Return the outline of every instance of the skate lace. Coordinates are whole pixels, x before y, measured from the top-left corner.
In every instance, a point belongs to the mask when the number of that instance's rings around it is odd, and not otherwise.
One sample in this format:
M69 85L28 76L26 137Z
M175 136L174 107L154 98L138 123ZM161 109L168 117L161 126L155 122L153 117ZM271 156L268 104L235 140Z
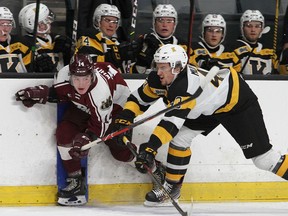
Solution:
M162 184L164 180L165 176L165 169L164 167L160 167L163 165L159 165L159 166L155 172L153 173L155 177L158 181L158 182ZM153 183L153 187L152 190L157 190L159 187L158 183L155 180L151 183Z
M74 189L79 185L78 183L78 179L74 178L67 178L67 183L70 183L63 189L61 190L66 191L70 191Z
M169 198L169 197L166 193L163 188L161 188L153 190L154 193L159 200L163 200ZM166 182L164 185L164 187L169 194L171 194L171 192L173 187L174 186Z

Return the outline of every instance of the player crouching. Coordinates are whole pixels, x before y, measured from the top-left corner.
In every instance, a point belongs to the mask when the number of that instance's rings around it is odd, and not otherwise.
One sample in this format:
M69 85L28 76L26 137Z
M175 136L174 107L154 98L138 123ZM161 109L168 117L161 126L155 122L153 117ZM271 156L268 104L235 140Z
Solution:
M122 110L130 91L126 83L119 72L112 64L103 62L99 63L94 63L89 55L83 54L76 54L72 59L70 64L59 71L55 84L51 87L41 85L20 90L16 93L16 100L21 101L27 107L31 107L37 103L44 104L47 102L64 102L68 103L68 107L65 111L63 116L56 129L56 137L58 149L64 168L68 175L66 187L60 189L58 195L58 203L61 205L82 205L87 203L86 194L87 188L85 176L81 169L81 159L87 157L89 149L81 152L81 147L98 138L104 137L107 134L111 133L112 127L111 123L113 122L116 115ZM114 158L120 161L127 162L131 161L134 157L127 147L122 145L118 145L114 140L108 140L104 142L109 148L111 153Z

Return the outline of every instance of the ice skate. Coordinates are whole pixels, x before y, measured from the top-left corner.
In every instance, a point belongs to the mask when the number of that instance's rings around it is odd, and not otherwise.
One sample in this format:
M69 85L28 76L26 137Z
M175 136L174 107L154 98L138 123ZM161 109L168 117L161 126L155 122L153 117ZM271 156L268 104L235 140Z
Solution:
M163 185L165 181L165 175L166 167L159 161L155 160L156 168L156 169L153 173L153 174L159 182ZM152 188L150 192L147 193L153 192L152 191L152 190L156 190L160 188L160 187L157 182L153 180L152 182L153 186Z
M147 206L172 206L172 204L170 200L170 198L163 189L158 187L158 188L146 194L144 205ZM173 199L174 199L177 203L180 196L180 192L182 185L182 183L172 184L165 181L163 186Z
M58 193L58 201L57 201L59 205L69 206L73 206L84 205L87 203L87 200L85 195L87 190L87 188L85 180L86 179L81 176L77 177L71 178L67 178L67 180L66 180L68 184L65 188L61 189Z

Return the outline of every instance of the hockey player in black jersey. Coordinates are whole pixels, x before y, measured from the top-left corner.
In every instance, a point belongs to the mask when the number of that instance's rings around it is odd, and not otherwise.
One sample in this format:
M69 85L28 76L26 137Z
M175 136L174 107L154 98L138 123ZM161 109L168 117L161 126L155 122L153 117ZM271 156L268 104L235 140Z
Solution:
M242 74L251 75L256 74L265 75L274 74L278 74L278 58L276 53L270 48L259 42L259 40L263 34L269 33L270 27L268 26L265 27L265 20L263 14L258 10L246 10L242 15L240 20L240 24L241 36L234 44L233 49L238 59L237 66L236 70Z
M227 66L231 66L236 65L238 59L237 58L229 47L223 45L227 31L226 22L222 15L218 14L209 14L205 16L202 22L201 34L199 42L192 43L192 49L193 51L189 60L189 63L197 67L201 67L206 68L209 63L211 59L216 61L220 64Z
M27 72L27 68L28 68L31 61L30 54L31 56L31 51L29 47L25 45L24 39L20 36L16 35L12 35L10 34L13 28L15 28L15 21L13 15L10 10L6 7L0 7L0 72L12 72L23 73Z
M190 144L196 135L201 134L206 134L215 128L215 121L222 124L240 146L246 158L252 160L256 167L273 173L288 181L288 155L282 155L273 149L270 143L260 106L257 97L242 78L237 71L231 67L219 70L217 75L203 87L203 92L195 99L188 102L165 114L155 128L147 143L140 144L139 153L135 163L136 168L141 172L147 172L145 165L153 169L154 165L154 160L158 150L164 144L169 143L165 181L163 186L176 201L180 196L181 189L184 178L189 165L191 154ZM187 66L188 58L186 52L181 46L168 44L161 47L157 50L154 56L155 66L156 70L151 72L145 82L135 91L129 96L123 110L117 118L116 122L119 126L133 122L134 118L144 112L156 101L162 97L167 106L174 105L192 96L204 81L208 71L188 65ZM158 188L147 193L146 197L145 205L150 206L158 206L171 205L170 199L162 189ZM121 135L117 139L121 141Z
M71 50L72 40L65 36L51 33L51 25L55 18L54 13L44 4L40 3L39 10L39 16L36 37L36 47L33 65L31 68L31 71L36 72L57 72L67 64L69 63L71 55ZM19 25L26 31L24 36L27 42L27 46L31 47L35 46L34 41L34 28L36 8L36 3L32 3L23 7L19 13Z
M153 58L154 54L159 47L165 44L181 44L186 49L185 43L180 39L175 37L174 33L176 29L178 21L178 17L177 12L174 7L170 4L160 4L153 10L153 21L152 19L153 32L142 35L141 34L137 40L138 48L136 55L136 61L130 69L130 73L150 74L151 69L151 65Z

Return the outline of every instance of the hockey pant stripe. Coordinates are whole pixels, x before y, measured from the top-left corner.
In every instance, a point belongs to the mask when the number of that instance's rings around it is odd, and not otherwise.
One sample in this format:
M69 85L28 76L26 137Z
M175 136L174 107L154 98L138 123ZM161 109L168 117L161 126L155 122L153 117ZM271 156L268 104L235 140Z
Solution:
M182 149L176 148L172 145L170 143L169 147L167 159L166 175L166 179L167 179L174 182L179 182L183 178L187 171L191 156L191 150L190 148Z
M278 163L274 169L273 172L277 175L285 179L286 180L288 180L288 155L283 155L280 159Z

